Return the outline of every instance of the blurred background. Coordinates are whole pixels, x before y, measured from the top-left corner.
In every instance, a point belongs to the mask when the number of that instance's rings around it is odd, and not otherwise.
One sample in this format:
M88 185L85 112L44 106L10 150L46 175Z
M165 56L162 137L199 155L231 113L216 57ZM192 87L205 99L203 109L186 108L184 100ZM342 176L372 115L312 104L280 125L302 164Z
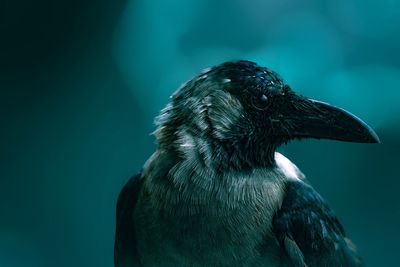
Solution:
M382 141L382 145L368 145L312 140L292 143L280 150L299 166L334 209L369 266L398 266L400 211L399 191L400 135L400 2L395 0L367 1L363 0L309 1L277 0L210 0L196 1L174 0L62 0L20 1L2 0L0 6L0 267L61 267L112 266L115 204L120 189L130 176L136 173L155 148L153 137L149 135L154 129L153 118L168 101L168 97L179 85L204 68L232 59L249 59L276 70L298 93L340 106L358 115L375 128Z

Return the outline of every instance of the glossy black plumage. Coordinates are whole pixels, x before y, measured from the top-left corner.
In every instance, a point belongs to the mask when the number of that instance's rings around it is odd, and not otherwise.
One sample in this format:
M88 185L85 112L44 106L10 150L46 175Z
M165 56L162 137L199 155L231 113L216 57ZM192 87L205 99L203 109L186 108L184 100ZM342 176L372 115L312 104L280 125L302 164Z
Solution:
M310 186L303 182L292 181L287 183L286 188L286 195L283 201L282 206L275 216L273 221L274 231L283 249L285 249L296 267L320 267L327 266L357 267L362 266L361 260L355 251L353 246L346 236L343 228L334 213L321 196Z
M141 267L140 261L137 249L135 228L133 220L133 214L142 182L140 174L137 174L128 181L120 192L117 202L116 213L116 225L114 251L114 263L116 267Z
M362 263L337 218L319 194L303 180L304 176L298 168L282 155L276 152L277 147L294 139L311 138L367 143L379 143L379 138L371 128L354 115L342 109L298 95L273 71L248 61L235 61L221 64L203 72L186 83L173 95L170 102L157 119L157 129L154 134L157 140L157 149L144 166L142 174L131 179L122 190L118 199L115 244L115 267L199 267L207 266L232 267L325 267L361 267Z

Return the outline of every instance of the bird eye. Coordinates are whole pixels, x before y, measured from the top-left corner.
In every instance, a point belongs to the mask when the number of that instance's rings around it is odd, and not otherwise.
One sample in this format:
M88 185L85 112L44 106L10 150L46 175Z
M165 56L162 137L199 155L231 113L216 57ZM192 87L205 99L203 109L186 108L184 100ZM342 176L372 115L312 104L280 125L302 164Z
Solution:
M261 98L261 101L265 102L269 100L268 99L267 96L263 94Z
M268 104L268 97L264 94L260 95L262 96L257 96L252 98L252 104L254 107L255 108L259 110L265 110L267 108Z

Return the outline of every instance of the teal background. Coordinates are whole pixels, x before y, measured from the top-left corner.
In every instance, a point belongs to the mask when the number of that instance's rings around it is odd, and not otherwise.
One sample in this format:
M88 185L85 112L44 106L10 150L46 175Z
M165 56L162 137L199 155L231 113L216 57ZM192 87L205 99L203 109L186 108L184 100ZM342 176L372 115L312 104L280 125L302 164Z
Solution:
M104 0L16 1L2 0L0 7L0 266L10 267L91 266L103 267L112 266L115 202L119 191L128 178L138 171L155 148L153 137L148 134L154 130L153 118L168 101L168 97L179 85L204 68L231 59L249 59L278 71L292 88L301 94L337 105L355 113L376 129L382 140L380 146L311 140L293 143L279 149L301 168L315 187L331 204L369 266L400 266L398 258L400 233L399 169L400 159L400 78L400 2L393 0L280 1L246 0L199 1L171 0L108 1Z

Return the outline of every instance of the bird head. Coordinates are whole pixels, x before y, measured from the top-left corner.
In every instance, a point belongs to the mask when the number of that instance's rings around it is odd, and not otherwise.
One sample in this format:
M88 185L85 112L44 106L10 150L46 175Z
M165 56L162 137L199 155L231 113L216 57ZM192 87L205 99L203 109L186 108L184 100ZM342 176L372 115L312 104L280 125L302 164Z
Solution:
M204 153L210 162L225 162L225 167L230 166L237 168L250 168L256 166L266 166L274 164L274 153L277 147L294 139L312 138L336 140L363 143L378 143L379 139L375 132L365 123L354 115L340 108L296 94L280 77L276 72L249 61L235 61L224 63L206 70L183 85L173 95L171 101L158 118L158 127L156 134L160 146L174 146L185 155L196 150L198 154Z

